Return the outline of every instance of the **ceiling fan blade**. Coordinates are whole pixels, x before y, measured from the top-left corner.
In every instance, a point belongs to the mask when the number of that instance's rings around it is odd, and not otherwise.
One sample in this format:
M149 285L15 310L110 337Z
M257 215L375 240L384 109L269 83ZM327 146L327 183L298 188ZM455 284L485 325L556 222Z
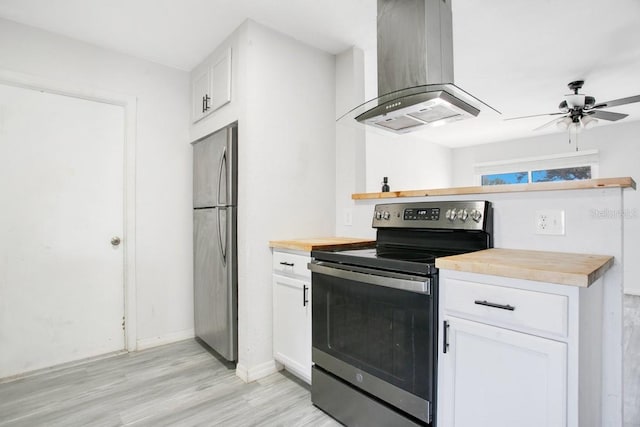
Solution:
M617 113L613 112L605 111L597 110L599 111L591 111L587 113L590 116L599 119L611 121L616 121L622 119L623 119L629 115L625 114Z
M638 102L640 102L640 94L635 96L627 97L609 101L597 104L590 108L591 109L601 108L605 108L628 104Z
M565 119L564 115L563 117L557 118L550 121L540 126L533 129L533 131L537 131L547 127L553 124L555 124Z
M504 119L505 121L512 120L522 119L529 118L545 116L551 116L563 114L567 114L563 112L557 112L555 113L538 114L534 115L524 116L509 118Z

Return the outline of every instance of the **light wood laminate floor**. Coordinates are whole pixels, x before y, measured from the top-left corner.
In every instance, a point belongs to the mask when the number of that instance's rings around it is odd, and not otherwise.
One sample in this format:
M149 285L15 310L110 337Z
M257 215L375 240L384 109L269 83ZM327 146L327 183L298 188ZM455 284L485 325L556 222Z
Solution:
M277 373L247 385L235 375L235 369L221 362L193 339L139 352L124 354L101 360L34 375L0 385L0 426L213 426L312 426L333 427L341 425L311 404L308 386L287 373Z

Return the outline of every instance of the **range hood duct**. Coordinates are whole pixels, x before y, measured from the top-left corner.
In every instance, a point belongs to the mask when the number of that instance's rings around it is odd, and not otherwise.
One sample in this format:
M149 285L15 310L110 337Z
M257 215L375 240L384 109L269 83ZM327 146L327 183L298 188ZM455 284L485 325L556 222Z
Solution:
M377 35L378 97L355 109L357 121L396 133L405 133L421 129L425 126L436 126L477 116L485 104L454 85L452 18L451 0L377 0Z

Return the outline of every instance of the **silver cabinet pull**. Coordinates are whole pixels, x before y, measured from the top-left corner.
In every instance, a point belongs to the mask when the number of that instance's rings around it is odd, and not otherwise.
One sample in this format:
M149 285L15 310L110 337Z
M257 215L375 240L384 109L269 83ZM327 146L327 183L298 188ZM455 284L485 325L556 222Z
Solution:
M121 241L120 237L116 236L113 236L111 240L111 245L116 246L120 245Z

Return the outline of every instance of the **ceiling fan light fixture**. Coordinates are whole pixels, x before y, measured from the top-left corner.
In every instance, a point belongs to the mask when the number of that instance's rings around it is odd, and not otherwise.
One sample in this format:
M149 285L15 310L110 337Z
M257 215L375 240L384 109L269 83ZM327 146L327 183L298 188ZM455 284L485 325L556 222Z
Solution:
M564 131L568 130L570 125L572 124L572 121L570 117L564 117L563 119L559 120L556 124L556 126L560 129Z
M568 127L569 132L571 132L576 133L576 134L581 132L583 127L582 126L580 122L580 121L576 122L572 122Z
M584 128L587 129L593 128L598 122L596 118L588 116L585 116L581 118L581 123Z

